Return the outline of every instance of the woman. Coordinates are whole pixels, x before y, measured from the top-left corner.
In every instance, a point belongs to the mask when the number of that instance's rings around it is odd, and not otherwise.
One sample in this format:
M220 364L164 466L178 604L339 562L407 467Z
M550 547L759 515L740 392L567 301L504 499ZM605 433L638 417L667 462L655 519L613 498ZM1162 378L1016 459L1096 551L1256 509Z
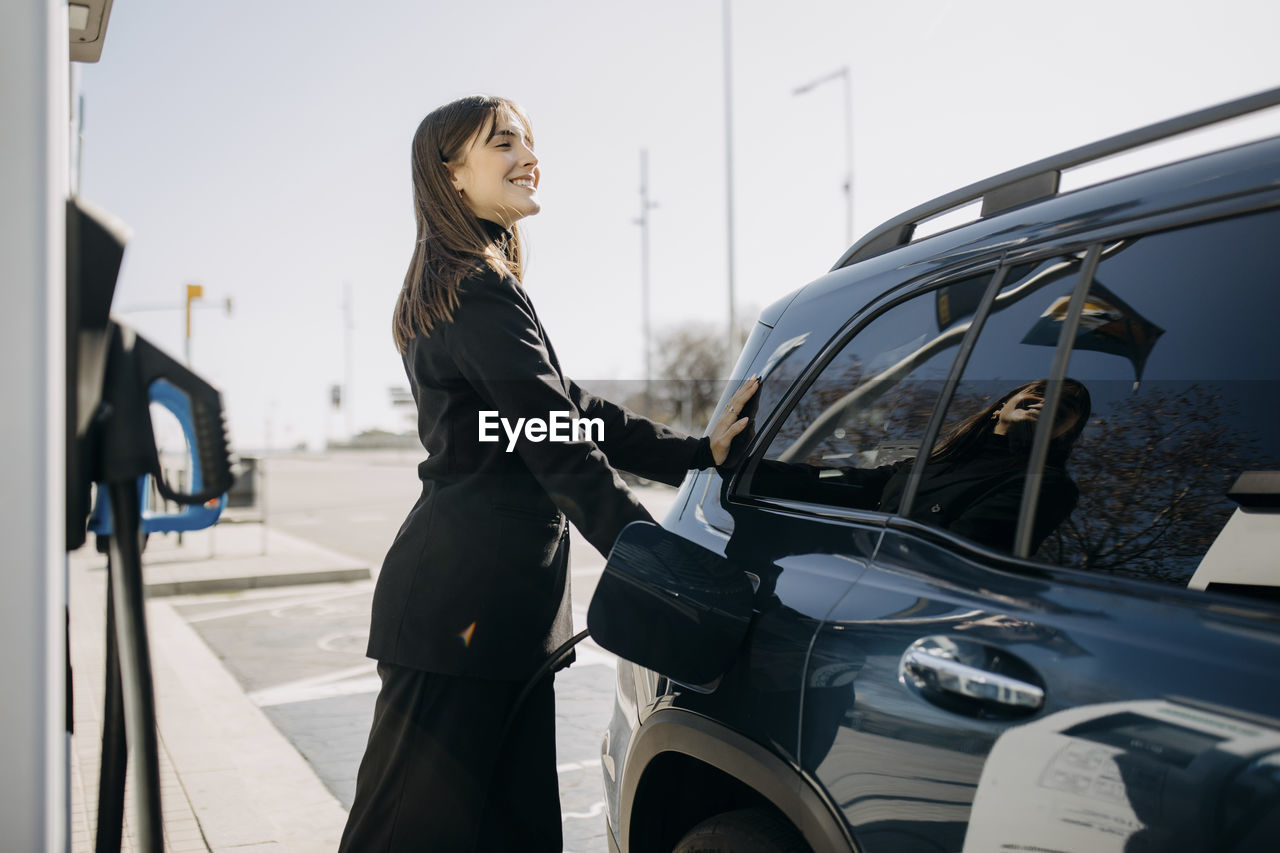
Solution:
M540 176L528 119L517 105L500 97L470 96L438 108L424 119L413 138L412 163L417 241L395 312L393 329L417 405L419 434L429 457L418 467L423 489L385 558L374 594L368 654L377 660L382 686L341 849L349 851L428 850L561 850L561 828L555 758L552 678L544 678L520 706L503 743L497 741L523 685L551 651L572 636L566 516L603 555L626 523L652 518L618 478L616 468L675 485L689 469L719 464L748 419L733 417L756 389L750 380L735 394L708 438L692 439L591 395L565 376L521 282L523 252L517 221L540 210L537 193ZM592 433L547 430L557 420L599 419Z

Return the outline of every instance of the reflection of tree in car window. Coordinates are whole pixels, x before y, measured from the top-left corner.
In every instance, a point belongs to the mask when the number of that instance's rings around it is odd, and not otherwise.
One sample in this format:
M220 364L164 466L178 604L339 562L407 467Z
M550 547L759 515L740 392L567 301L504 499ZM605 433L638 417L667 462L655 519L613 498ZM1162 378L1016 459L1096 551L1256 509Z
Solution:
M1073 458L1072 472L1082 494L1074 516L1043 545L1036 557L1055 564L1183 585L1190 579L1212 544L1231 529L1227 522L1237 510L1225 494L1242 471L1273 468L1280 453L1280 400L1275 325L1280 299L1275 283L1280 254L1273 238L1280 221L1280 211L1273 210L1127 238L1101 260L1091 279L1086 300L1093 312L1073 335L1069 372L1088 383L1095 400L1095 419ZM1051 311L1036 324L1045 327Z
M1261 465L1262 455L1256 435L1240 430L1237 406L1204 384L1147 383L1139 394L1124 388L1092 423L1073 460L1073 474L1082 494L1077 512L1044 543L1036 557L1053 563L1184 584L1234 509L1225 492L1239 471Z

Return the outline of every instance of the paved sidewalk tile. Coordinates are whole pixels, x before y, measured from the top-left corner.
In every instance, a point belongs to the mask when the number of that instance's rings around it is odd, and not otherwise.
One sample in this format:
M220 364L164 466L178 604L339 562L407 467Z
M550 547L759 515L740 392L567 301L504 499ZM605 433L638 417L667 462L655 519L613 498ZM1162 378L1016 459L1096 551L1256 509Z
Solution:
M283 534L241 526L228 536L217 530L185 535L181 545L155 536L144 554L144 573L149 599L147 615L158 722L162 815L167 852L281 850L319 853L335 849L346 814L305 761L255 705L190 626L156 593L221 588L219 578L231 580L233 589L368 576L368 570L351 559ZM71 849L77 853L94 849L96 826L105 648L106 558L87 546L69 557L69 572L75 732L71 744ZM137 845L129 820L133 795L127 788L123 850L132 851ZM267 554L254 553L265 542Z
M92 853L96 840L105 666L105 596L106 570L82 564L72 567L70 588L71 626L70 649L73 669L74 733L71 742L71 850L75 853ZM162 819L166 834L166 851L209 851L198 822L175 771L172 759L162 737L159 743ZM134 804L131 784L127 784L122 850L136 850L130 818Z

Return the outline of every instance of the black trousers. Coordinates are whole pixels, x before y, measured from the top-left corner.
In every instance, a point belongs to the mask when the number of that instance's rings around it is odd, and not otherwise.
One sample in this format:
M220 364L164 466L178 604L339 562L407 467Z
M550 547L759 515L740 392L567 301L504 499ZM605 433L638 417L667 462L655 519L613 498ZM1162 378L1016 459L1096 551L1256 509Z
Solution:
M556 763L553 677L548 675L529 693L503 743L498 742L511 707L524 685L519 683L436 674L379 662L378 671L382 680L367 748L358 771L356 793L339 850L343 853L514 851L561 853L562 832Z

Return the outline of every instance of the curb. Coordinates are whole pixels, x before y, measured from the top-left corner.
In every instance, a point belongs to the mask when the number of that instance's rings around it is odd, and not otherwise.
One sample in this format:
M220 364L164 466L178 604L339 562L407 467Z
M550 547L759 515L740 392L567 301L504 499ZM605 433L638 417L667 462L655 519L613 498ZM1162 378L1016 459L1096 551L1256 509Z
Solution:
M368 568L362 568L322 570L271 575L248 575L198 580L154 582L145 584L146 595L150 598L157 598L186 595L194 595L300 585L358 581L369 579L371 575Z
M337 848L347 814L296 749L251 700L199 636L167 602L153 602L148 606L160 734L210 851L250 850L331 851Z
M171 535L154 536L143 556L145 590L149 598L194 594L203 594L298 585L366 580L373 576L368 566L359 561L270 527L236 524L228 527L220 524L211 529L183 534L180 545Z

